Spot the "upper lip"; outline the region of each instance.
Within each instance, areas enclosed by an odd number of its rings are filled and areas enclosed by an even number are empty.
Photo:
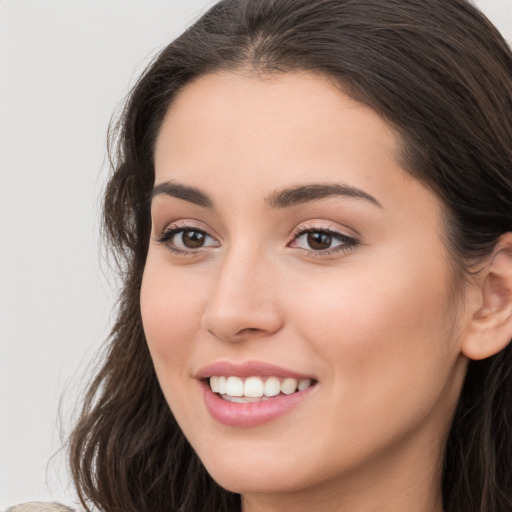
[[[227,361],[217,361],[206,365],[199,370],[195,376],[198,379],[205,379],[211,376],[235,376],[243,378],[254,376],[273,376],[285,378],[289,377],[297,379],[315,379],[310,375],[304,374],[285,368],[264,362],[258,361],[249,361],[241,363],[235,363]]]

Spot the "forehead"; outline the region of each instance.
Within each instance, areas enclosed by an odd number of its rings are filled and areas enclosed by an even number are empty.
[[[295,164],[295,172],[299,173],[310,165],[318,166],[331,155],[333,148],[344,152],[345,163],[356,154],[366,159],[368,169],[375,168],[375,158],[395,160],[397,137],[390,127],[371,109],[349,97],[325,77],[306,73],[288,73],[261,77],[228,72],[205,75],[184,87],[172,104],[164,120],[157,139],[155,157],[157,174],[164,171],[169,162],[175,162],[174,171],[179,163],[200,161],[204,171],[206,155],[210,169],[231,166],[238,167],[239,172],[248,166],[260,172],[269,167],[282,169],[283,159]],[[188,168],[187,177],[193,178],[194,170]],[[297,165],[299,157],[304,165]]]
[[[248,142],[257,142],[256,136],[263,134],[257,129],[262,128],[264,134],[281,136],[302,130],[297,135],[310,136],[310,126],[317,134],[322,123],[326,130],[335,125],[342,111],[346,122],[352,117],[357,117],[359,123],[366,122],[373,131],[380,130],[381,141],[386,142],[390,150],[394,150],[397,140],[397,136],[388,124],[384,121],[370,108],[351,98],[331,79],[322,75],[305,72],[282,73],[267,75],[244,74],[240,72],[230,72],[225,71],[202,76],[185,86],[179,91],[171,104],[157,139],[157,149],[163,142],[162,132],[170,129],[169,124],[182,124],[181,129],[185,128],[184,123],[197,132],[198,125],[191,126],[192,122],[211,127],[215,126],[218,130],[224,128],[231,135],[230,140],[235,136],[237,127],[250,127],[252,136]],[[269,132],[274,126],[279,133]],[[368,132],[369,137],[375,134]]]
[[[310,73],[291,73],[266,76],[227,72],[220,72],[201,77],[183,88],[176,97],[165,117],[157,139],[155,154],[155,185],[171,180],[208,190],[209,196],[232,200],[236,197],[247,201],[256,197],[260,200],[276,190],[303,184],[341,182],[366,191],[384,205],[398,204],[419,206],[418,195],[423,195],[427,202],[437,200],[423,185],[402,169],[397,156],[400,141],[394,130],[372,109],[348,96],[328,78]]]

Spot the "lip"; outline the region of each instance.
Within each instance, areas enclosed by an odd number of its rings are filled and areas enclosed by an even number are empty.
[[[237,403],[224,400],[212,391],[206,379],[212,375],[245,377],[256,376],[274,376],[283,378],[290,377],[297,379],[311,379],[317,381],[313,376],[303,374],[274,365],[256,361],[251,361],[239,364],[224,361],[220,361],[205,366],[198,371],[195,377],[199,379],[205,405],[212,418],[222,424],[228,426],[245,428],[258,426],[275,420],[284,415],[302,403],[316,387],[316,384],[302,391],[298,391],[290,395],[280,395],[261,402],[247,403]]]
[[[203,393],[203,398],[207,409],[211,416],[218,422],[226,426],[239,427],[254,427],[275,420],[284,415],[297,406],[299,406],[316,387],[316,385],[289,395],[279,395],[268,400],[260,402],[250,403],[235,403],[224,400],[211,390],[209,386],[205,381],[201,381],[201,386]]]
[[[234,376],[244,378],[254,376],[274,376],[284,378],[289,377],[299,379],[308,379],[317,380],[314,376],[300,373],[295,371],[264,362],[256,361],[249,361],[242,363],[235,363],[227,361],[219,361],[207,365],[201,368],[194,377],[198,379],[205,379],[211,376]]]

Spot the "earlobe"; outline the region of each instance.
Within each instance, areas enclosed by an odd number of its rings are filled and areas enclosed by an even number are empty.
[[[506,347],[512,339],[512,233],[506,233],[501,238],[492,254],[487,265],[482,271],[482,275],[479,281],[479,304],[472,316],[470,328],[462,341],[462,351],[468,359],[479,360],[491,357]]]

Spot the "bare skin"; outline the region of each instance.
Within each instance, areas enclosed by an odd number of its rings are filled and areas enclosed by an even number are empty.
[[[441,203],[434,194],[402,169],[397,158],[397,136],[373,110],[349,98],[325,78],[303,73],[261,77],[226,72],[203,77],[185,87],[171,106],[158,137],[155,155],[156,187],[161,186],[152,201],[152,234],[141,292],[141,307],[146,337],[162,390],[179,424],[213,478],[223,487],[243,495],[243,512],[317,511],[328,512],[442,512],[441,467],[445,440],[466,371],[467,358],[463,353],[475,312],[482,304],[478,285],[459,300],[452,297],[450,256],[442,240]],[[235,427],[216,422],[205,406],[197,375],[201,368],[216,361],[269,363],[315,377],[316,386],[298,405],[276,419],[254,427]],[[287,204],[281,192],[292,189]]]

